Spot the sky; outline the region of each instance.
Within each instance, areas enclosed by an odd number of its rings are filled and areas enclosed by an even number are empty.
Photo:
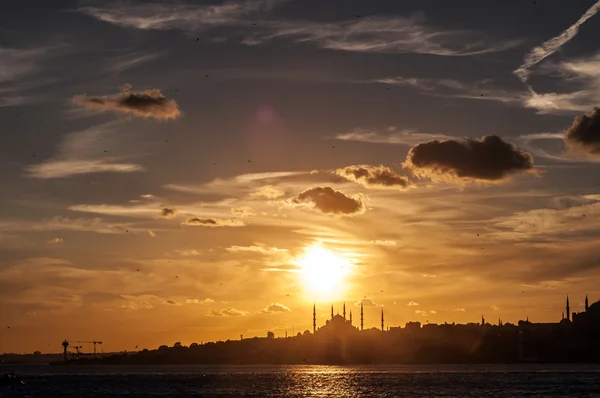
[[[248,337],[312,331],[312,307],[316,306],[318,327],[326,322],[332,302],[341,314],[344,301],[357,323],[361,301],[365,307],[365,327],[378,327],[381,309],[389,327],[416,320],[423,323],[505,321],[559,322],[567,294],[574,313],[582,310],[586,293],[594,303],[599,297],[600,264],[596,242],[600,234],[600,110],[600,50],[596,36],[600,28],[600,1],[499,1],[367,0],[95,1],[37,1],[4,3],[0,15],[0,115],[3,143],[0,150],[0,352],[60,352],[62,340],[102,340],[105,352]]]

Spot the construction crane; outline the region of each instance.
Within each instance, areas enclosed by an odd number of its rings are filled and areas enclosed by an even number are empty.
[[[94,346],[94,350],[93,354],[95,358],[96,354],[96,351],[97,353],[96,346],[98,344],[102,344],[102,341],[95,341],[97,340],[91,341],[68,341],[65,339],[62,343],[62,345],[64,349],[64,354],[65,360],[66,362],[67,352],[67,348],[70,344],[71,343],[86,343],[93,344]],[[77,356],[78,355],[80,354],[79,349],[83,348],[81,347],[83,346],[76,346],[72,347],[75,348],[77,352]]]

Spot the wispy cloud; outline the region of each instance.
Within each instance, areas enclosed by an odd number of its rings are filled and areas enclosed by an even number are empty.
[[[58,54],[58,47],[41,47],[37,48],[23,49],[0,47],[0,107],[5,106],[15,106],[29,103],[36,100],[37,96],[28,92],[39,86],[43,80],[32,78],[32,75],[39,71],[43,61],[53,55]]]
[[[157,59],[164,54],[160,52],[151,52],[133,51],[110,58],[106,62],[106,71],[110,73],[120,73]]]
[[[258,246],[254,245],[252,246],[231,246],[225,249],[228,251],[236,253],[243,252],[257,253],[261,254],[266,255],[281,253],[286,253],[289,251],[286,249],[280,249],[276,247],[270,247]]]
[[[530,69],[547,57],[558,51],[561,47],[572,39],[578,34],[580,26],[597,13],[600,9],[600,1],[598,1],[587,10],[577,21],[558,36],[552,38],[543,43],[539,46],[532,49],[525,57],[523,63],[514,73],[524,82],[526,82],[530,74]]]
[[[338,134],[335,138],[339,140],[363,142],[377,144],[398,144],[411,146],[424,141],[433,140],[442,140],[458,138],[441,134],[436,134],[420,133],[409,130],[400,130],[393,126],[391,126],[386,129],[369,129],[357,128],[345,133]]]
[[[79,12],[122,27],[149,30],[179,30],[193,32],[200,30],[238,23],[243,18],[253,14],[268,11],[284,0],[241,0],[239,1],[229,1],[222,4],[212,5],[197,5],[170,3],[171,4],[153,3],[136,3],[128,1],[115,3],[101,7],[88,6],[79,8]]]
[[[560,79],[569,83],[572,88],[571,91],[539,93],[532,88],[529,88],[530,94],[525,101],[525,106],[531,108],[536,109],[540,114],[586,112],[597,106],[600,102],[600,52],[596,54],[550,65],[546,69],[557,74]]]
[[[420,16],[406,17],[375,16],[352,20],[333,22],[274,21],[266,24],[261,31],[246,36],[243,43],[250,45],[256,45],[275,39],[288,38],[298,43],[313,43],[323,48],[337,50],[359,52],[395,53],[413,53],[446,56],[461,56],[476,55],[507,50],[520,44],[519,40],[491,43],[481,32],[465,30],[442,30],[427,25],[424,18]]]
[[[482,80],[474,82],[463,82],[452,79],[442,79],[424,78],[404,77],[398,76],[379,79],[372,81],[375,83],[411,87],[426,95],[476,100],[500,102],[506,104],[522,105],[525,100],[532,94],[528,91],[523,89],[510,89],[499,87],[490,79]]]
[[[4,220],[0,221],[0,231],[59,231],[61,230],[72,231],[93,232],[107,234],[118,234],[127,233],[127,231],[143,231],[129,224],[108,223],[99,218],[86,219],[82,218],[73,219],[65,217],[61,217],[57,216],[49,219],[45,219],[38,221],[16,220]]]
[[[105,146],[112,136],[118,132],[119,123],[110,123],[94,126],[85,130],[69,133],[65,135],[58,147],[58,153],[55,157],[38,164],[30,165],[25,169],[29,177],[41,179],[65,178],[85,174],[107,172],[116,172],[123,173],[138,172],[146,170],[140,165],[120,162],[121,158],[105,153]]]

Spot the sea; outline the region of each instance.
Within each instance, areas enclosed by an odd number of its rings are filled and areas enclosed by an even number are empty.
[[[0,367],[0,373],[14,372],[23,377],[24,384],[16,391],[11,392],[5,388],[0,390],[0,396],[6,397],[151,397],[409,397],[600,397],[600,365],[468,365],[384,366],[148,366],[131,367],[125,366],[4,366]]]

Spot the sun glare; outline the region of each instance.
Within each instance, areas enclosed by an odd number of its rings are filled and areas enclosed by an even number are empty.
[[[301,267],[300,271],[306,288],[311,294],[320,296],[318,298],[330,298],[342,293],[344,279],[349,272],[351,264],[332,251],[324,248],[319,245],[314,245],[307,248],[302,256],[298,259],[297,264]]]

